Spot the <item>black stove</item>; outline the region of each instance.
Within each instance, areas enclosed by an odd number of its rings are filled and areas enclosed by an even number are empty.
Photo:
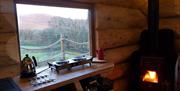
[[[130,86],[130,91],[176,91],[177,85],[178,62],[178,55],[176,51],[175,44],[175,34],[173,30],[168,28],[159,29],[159,0],[148,0],[148,29],[144,30],[141,34],[139,44],[139,49],[132,54],[130,58],[131,62],[131,66],[130,79],[131,81]]]

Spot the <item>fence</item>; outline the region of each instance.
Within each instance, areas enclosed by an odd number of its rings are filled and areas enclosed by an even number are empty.
[[[77,42],[63,37],[65,36],[61,35],[59,39],[60,40],[55,41],[57,42],[51,43],[50,45],[44,46],[32,47],[26,46],[22,46],[22,44],[20,48],[22,48],[20,49],[31,51],[29,50],[33,51],[37,51],[49,49],[56,45],[59,45],[61,50],[60,49],[61,53],[61,59],[64,60],[65,60],[65,56],[67,56],[64,54],[70,55],[68,54],[72,54],[68,52],[67,54],[65,51],[65,46],[66,48],[65,42],[69,42],[71,45],[72,46],[76,47],[77,46],[83,46],[81,45],[87,46],[87,49],[89,47],[88,42],[81,42],[83,43]],[[54,56],[49,57],[47,60],[53,59],[54,58],[58,56],[56,55],[52,55]],[[81,55],[85,54],[89,54],[89,52],[88,53],[84,53]],[[45,61],[46,61],[46,60],[42,60]]]

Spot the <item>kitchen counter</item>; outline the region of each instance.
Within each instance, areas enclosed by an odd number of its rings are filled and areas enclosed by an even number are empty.
[[[76,87],[77,91],[83,91],[81,85],[79,81],[83,79],[101,74],[105,72],[111,71],[114,66],[114,64],[112,63],[92,63],[92,66],[89,66],[89,64],[85,64],[84,66],[80,65],[81,66],[74,67],[70,70],[64,69],[59,71],[59,73],[56,72],[56,71],[49,69],[37,75],[37,77],[45,75],[48,75],[48,77],[54,79],[54,81],[36,86],[32,86],[30,83],[30,79],[33,79],[31,78],[23,78],[23,79],[18,76],[13,78],[15,79],[14,80],[20,88],[24,91],[47,91],[55,89],[69,84],[74,83],[75,87]]]

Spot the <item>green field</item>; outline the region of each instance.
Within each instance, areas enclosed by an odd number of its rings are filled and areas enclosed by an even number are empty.
[[[62,57],[61,54],[60,50],[55,50],[51,51],[53,50],[45,50],[47,51],[38,50],[40,51],[36,50],[37,51],[29,50],[21,49],[21,61],[25,56],[25,54],[28,54],[30,57],[35,56],[38,62],[41,62],[51,60],[57,60],[55,61],[61,60]],[[77,52],[69,51],[65,51],[65,58],[67,59],[75,57],[81,55],[81,53]]]

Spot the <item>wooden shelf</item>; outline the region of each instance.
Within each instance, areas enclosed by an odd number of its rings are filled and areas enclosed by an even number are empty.
[[[34,86],[34,88],[30,83],[30,79],[33,79],[31,78],[27,79],[29,78],[20,79],[19,76],[15,77],[14,78],[15,81],[23,91],[47,91],[55,89],[69,84],[74,83],[77,90],[78,91],[83,91],[79,81],[83,79],[101,74],[108,71],[111,71],[114,66],[114,64],[112,63],[93,63],[92,66],[89,66],[89,64],[83,65],[85,66],[80,66],[74,67],[70,70],[64,69],[65,70],[60,70],[60,71],[58,74],[56,71],[49,69],[37,75],[37,76],[48,75],[52,77],[56,81],[49,83],[43,84],[38,86]]]

